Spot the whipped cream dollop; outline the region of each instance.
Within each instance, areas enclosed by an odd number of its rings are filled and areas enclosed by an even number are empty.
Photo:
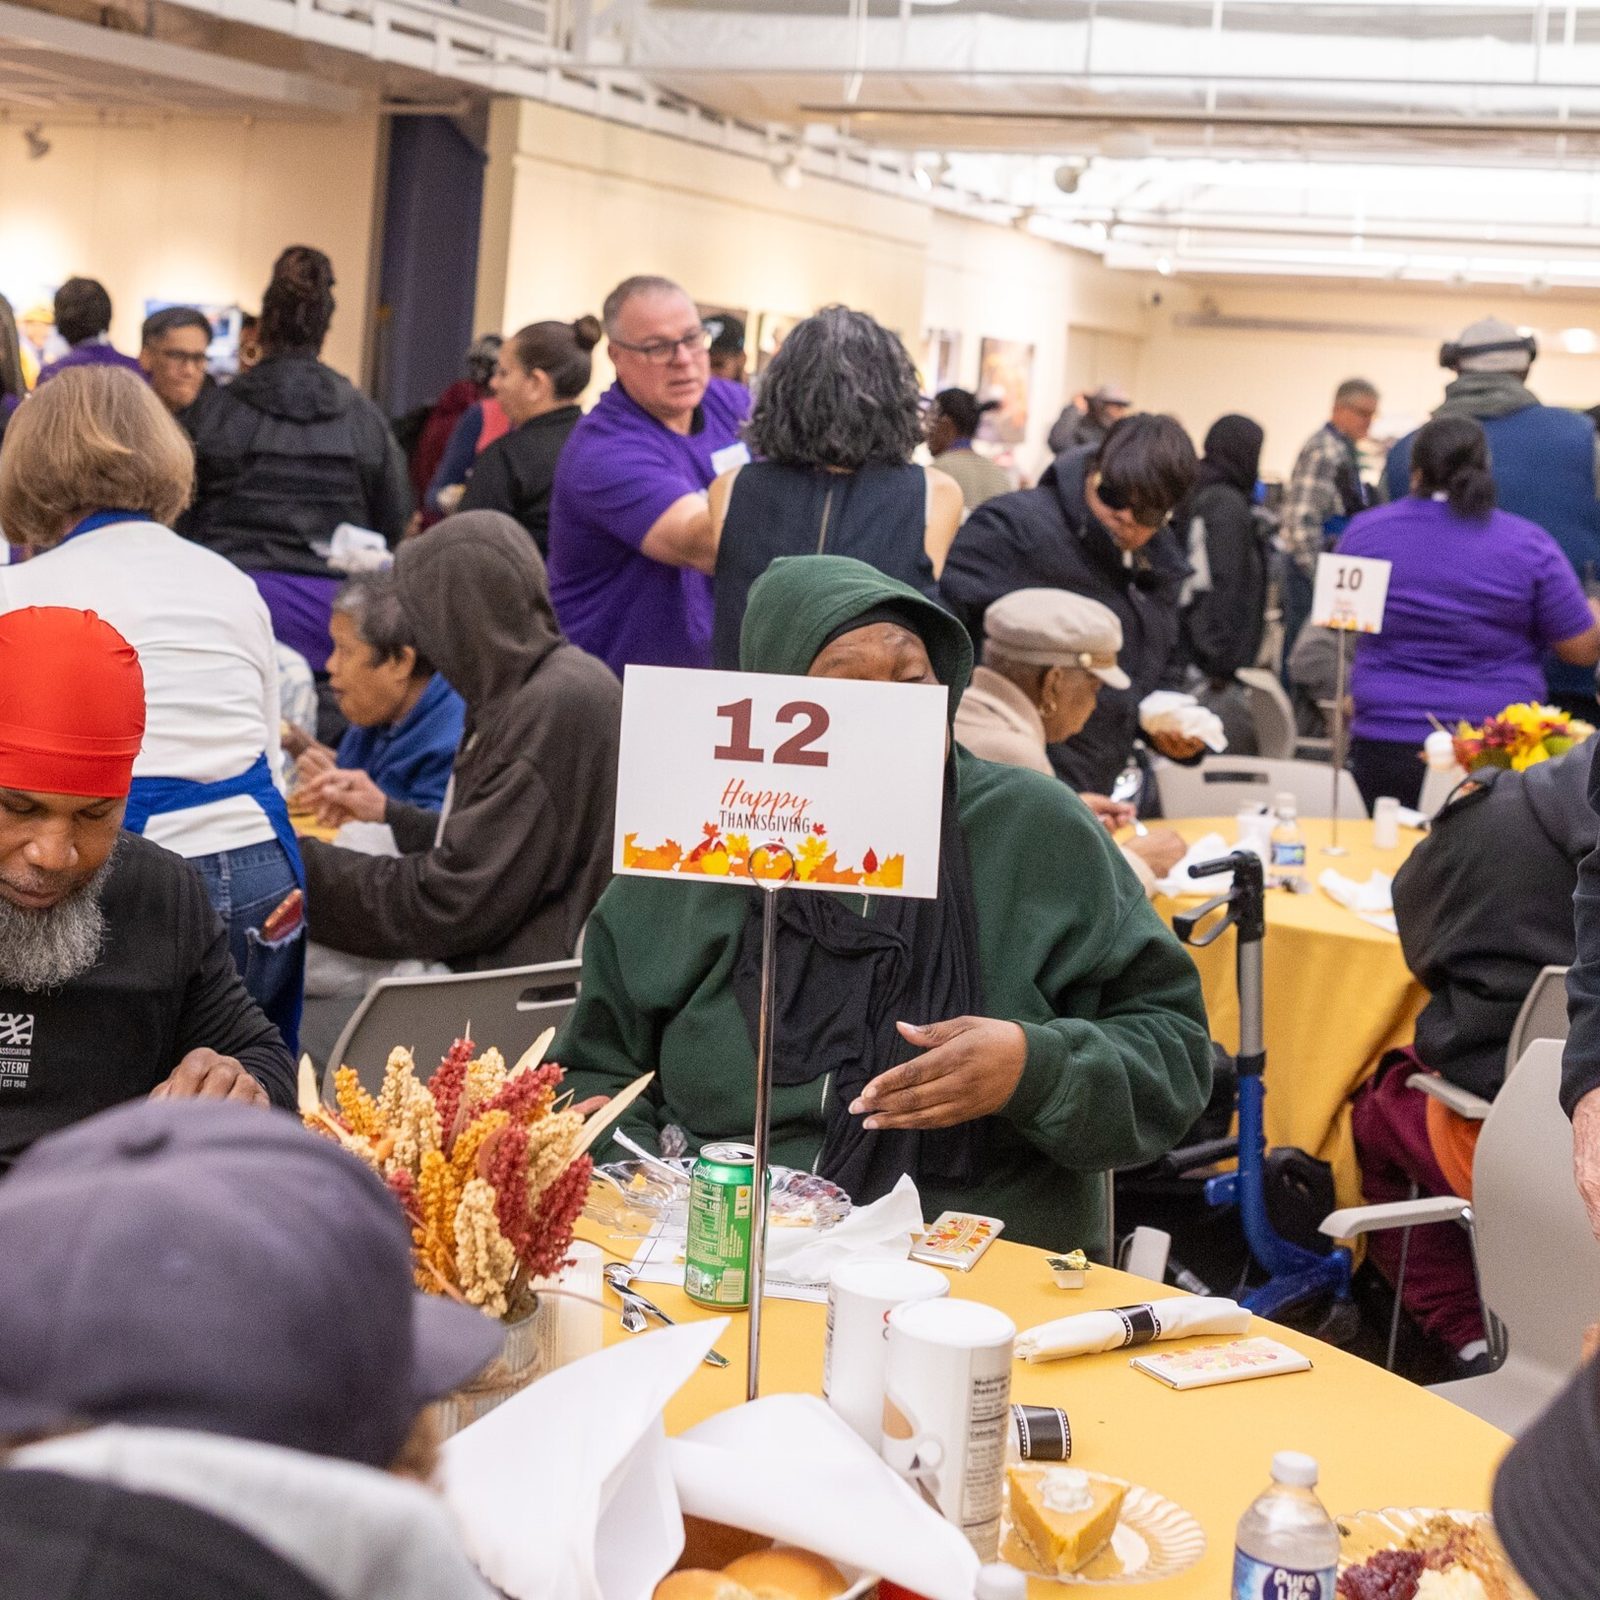
[[[1043,1476],[1040,1491],[1042,1503],[1049,1510],[1063,1514],[1071,1514],[1089,1510],[1094,1503],[1087,1473],[1074,1467],[1050,1468]]]

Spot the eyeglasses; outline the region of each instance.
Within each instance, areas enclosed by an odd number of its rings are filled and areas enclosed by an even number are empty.
[[[675,340],[652,341],[644,344],[634,344],[614,339],[610,342],[617,348],[641,355],[651,364],[663,366],[670,364],[680,349],[690,356],[705,352],[709,347],[712,336],[706,328],[702,327]]]
[[[157,350],[159,359],[177,366],[203,368],[207,365],[208,357],[206,352],[192,353],[173,350]]]

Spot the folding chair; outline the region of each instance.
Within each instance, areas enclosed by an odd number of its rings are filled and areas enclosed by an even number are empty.
[[[471,1037],[484,1047],[495,1046],[512,1064],[546,1027],[560,1028],[576,1002],[581,964],[573,960],[472,973],[382,979],[369,990],[335,1044],[323,1076],[323,1096],[331,1102],[334,1073],[341,1064],[353,1067],[368,1091],[378,1091],[389,1054],[397,1045],[412,1049],[424,1077],[470,1024]]]
[[[1443,1222],[1466,1226],[1471,1240],[1491,1349],[1504,1359],[1490,1374],[1434,1386],[1434,1391],[1513,1435],[1525,1427],[1560,1389],[1580,1363],[1583,1333],[1600,1308],[1600,1254],[1572,1178],[1572,1129],[1558,1101],[1563,1045],[1560,1040],[1534,1039],[1508,1076],[1485,1119],[1474,1158],[1473,1202],[1449,1195],[1341,1209],[1325,1218],[1321,1230],[1331,1238],[1348,1239],[1364,1233]]]
[[[1155,768],[1162,815],[1167,818],[1232,816],[1243,804],[1262,804],[1270,809],[1279,791],[1293,793],[1300,817],[1324,818],[1332,815],[1332,788],[1329,765],[1313,762],[1224,755],[1210,756],[1194,767],[1163,761]],[[1346,770],[1338,773],[1340,814],[1346,817],[1357,818],[1367,815],[1354,779]]]

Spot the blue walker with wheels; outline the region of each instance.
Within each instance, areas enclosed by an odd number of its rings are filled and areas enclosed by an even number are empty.
[[[1209,1178],[1203,1186],[1206,1203],[1216,1208],[1237,1207],[1250,1256],[1269,1278],[1243,1298],[1242,1305],[1268,1319],[1293,1305],[1331,1295],[1337,1309],[1350,1308],[1352,1260],[1349,1250],[1334,1246],[1322,1254],[1283,1238],[1274,1228],[1267,1205],[1266,1182],[1268,1155],[1264,1125],[1263,950],[1266,930],[1264,866],[1258,854],[1243,850],[1191,868],[1195,879],[1233,872],[1232,889],[1173,919],[1173,929],[1180,941],[1195,948],[1209,946],[1231,926],[1237,929],[1237,975],[1241,1042],[1237,1058],[1237,1140],[1220,1141],[1204,1149],[1210,1161],[1237,1153],[1237,1171]],[[1200,925],[1225,907],[1222,915],[1199,932]]]

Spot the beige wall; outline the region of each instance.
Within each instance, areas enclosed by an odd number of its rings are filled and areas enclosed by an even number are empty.
[[[675,278],[699,301],[746,309],[754,320],[761,311],[800,315],[837,300],[867,310],[914,343],[920,336],[924,253],[931,214],[923,206],[809,177],[797,191],[778,185],[766,164],[529,102],[498,104],[492,117],[477,307],[479,328],[511,330],[530,321],[599,312],[604,293],[626,276],[649,272]],[[610,381],[601,349],[595,386]]]
[[[148,128],[48,126],[52,149],[42,160],[29,160],[21,137],[0,138],[0,288],[20,309],[75,273],[104,281],[115,305],[114,341],[132,354],[147,297],[236,303],[257,311],[273,258],[284,245],[303,242],[326,250],[335,263],[339,307],[325,352],[330,363],[359,381],[363,364],[378,174],[379,124],[376,114],[348,121],[286,122],[173,118]]]
[[[1360,289],[1311,285],[1202,285],[1171,281],[1161,285],[1163,304],[1150,313],[1135,390],[1141,407],[1172,411],[1200,441],[1212,421],[1230,410],[1252,415],[1266,430],[1263,470],[1286,475],[1301,442],[1325,420],[1333,391],[1345,377],[1365,376],[1379,387],[1382,405],[1375,432],[1392,438],[1420,424],[1438,403],[1449,374],[1437,365],[1438,347],[1472,321],[1490,314],[1537,329],[1542,351],[1529,384],[1546,403],[1587,407],[1600,402],[1600,356],[1574,357],[1561,351],[1559,333],[1571,327],[1600,328],[1600,297],[1538,296],[1482,290],[1431,293],[1381,285]],[[1319,324],[1319,330],[1209,329],[1179,326],[1181,316],[1199,313],[1205,305],[1225,316]]]

